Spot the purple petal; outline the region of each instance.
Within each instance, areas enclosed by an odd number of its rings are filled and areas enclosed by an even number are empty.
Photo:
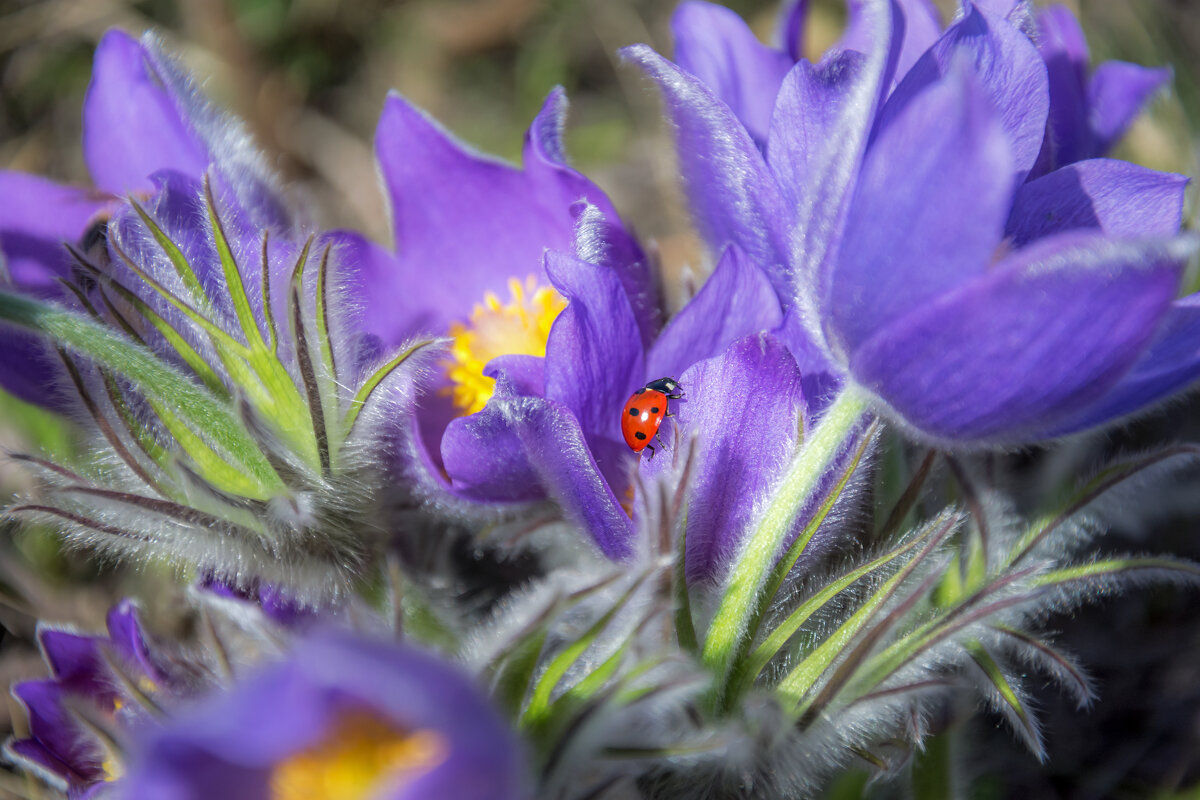
[[[326,235],[334,244],[341,264],[347,266],[338,275],[356,312],[352,319],[362,332],[377,337],[385,349],[395,347],[416,335],[443,331],[446,323],[439,312],[425,303],[412,285],[403,283],[400,271],[400,260],[388,250],[354,231],[339,230]]]
[[[454,491],[468,498],[486,502],[525,502],[545,498],[545,490],[540,484],[537,470],[528,457],[519,432],[500,411],[500,399],[511,392],[500,376],[494,396],[482,411],[472,415],[453,419],[446,427],[441,439],[441,457]],[[514,396],[526,396],[515,387],[511,391]]]
[[[161,683],[166,680],[166,676],[150,654],[137,606],[130,599],[124,599],[110,610],[106,619],[109,638],[117,653],[131,665],[141,670],[144,675],[156,683]]]
[[[172,169],[191,176],[201,176],[210,160],[205,147],[184,118],[163,85],[151,71],[145,51],[137,41],[117,30],[111,30],[103,37],[96,50],[93,74],[84,103],[84,157],[96,186],[117,196],[130,192],[152,190],[149,175],[163,169]]]
[[[901,79],[943,33],[938,10],[927,0],[892,0],[893,10],[893,23],[892,62],[889,66],[889,84],[896,79]],[[846,30],[834,49],[857,51],[863,53],[871,52],[877,46],[887,46],[886,42],[876,42],[865,13],[869,6],[863,0],[849,0]]]
[[[1158,172],[1128,162],[1106,159],[1094,159],[1069,165],[1023,185],[1015,197],[1006,232],[1018,247],[1047,235],[1076,228],[1098,228],[1117,238],[1135,238],[1177,234],[1181,223],[1184,197],[1187,180],[1185,176]]]
[[[1102,63],[1095,71],[1088,86],[1088,96],[1090,108],[1089,120],[1094,141],[1094,150],[1088,155],[1097,156],[1107,153],[1125,133],[1131,123],[1149,99],[1172,79],[1171,68],[1149,68],[1117,61]]]
[[[634,526],[603,476],[574,415],[562,404],[541,398],[512,396],[498,392],[480,413],[457,420],[448,427],[442,445],[443,458],[456,490],[477,498],[531,499],[543,490],[563,509],[566,516],[585,530],[605,555],[615,560],[627,559],[633,552]]]
[[[519,354],[511,354],[494,358],[483,370],[483,374],[494,379],[507,381],[512,394],[524,396],[545,396],[545,358]]]
[[[679,5],[672,16],[671,25],[675,43],[675,63],[705,84],[736,115],[759,146],[765,145],[775,99],[781,83],[795,60],[788,54],[763,45],[742,19],[732,10],[706,2],[690,0]]]
[[[1088,117],[1088,100],[1086,93],[1089,59],[1086,39],[1073,13],[1065,7],[1056,5],[1041,11],[1037,17],[1039,31],[1038,46],[1047,69],[1050,101],[1047,135],[1038,165],[1045,171],[1099,154],[1093,152]]]
[[[651,349],[645,374],[650,377],[679,376],[691,365],[720,354],[733,342],[750,333],[773,330],[781,324],[782,316],[775,292],[761,271],[748,261],[736,246],[731,245],[725,251],[715,269],[695,296],[669,323]]]
[[[465,319],[488,290],[502,295],[510,279],[542,274],[541,260],[545,249],[570,250],[575,224],[571,207],[582,198],[604,207],[609,204],[591,183],[556,159],[562,157],[550,132],[559,130],[564,104],[561,92],[552,93],[528,133],[525,171],[471,152],[431,119],[395,93],[388,97],[376,133],[376,149],[392,210],[396,243],[395,265],[385,273],[378,269],[377,291],[390,297],[410,295],[409,312],[427,321],[434,330],[444,330],[451,321]]]
[[[680,164],[693,216],[710,249],[719,250],[734,242],[762,268],[778,273],[786,262],[786,253],[781,240],[789,215],[778,190],[755,144],[729,107],[719,100],[708,87],[644,45],[636,45],[620,51],[625,58],[639,65],[659,86],[663,94],[667,112],[675,126]]]
[[[736,551],[757,507],[794,451],[799,431],[803,427],[804,401],[799,370],[784,345],[770,335],[751,335],[737,341],[719,356],[698,363],[684,372],[680,380],[687,397],[677,405],[676,425],[685,436],[696,435],[698,450],[693,466],[692,488],[687,502],[686,567],[688,581],[719,580]],[[643,459],[643,472],[669,459],[664,454],[652,461]]]
[[[111,686],[106,684],[107,679],[98,648],[100,641],[97,637],[80,635],[42,626],[38,632],[38,639],[45,659],[55,679],[72,690],[88,694],[111,691]]]
[[[943,31],[939,12],[930,0],[895,0],[904,28],[903,40],[895,69],[896,78],[902,79],[923,54],[937,41]]]
[[[103,773],[93,744],[80,732],[71,716],[64,707],[64,689],[53,680],[21,682],[13,687],[12,692],[25,708],[28,714],[31,737],[40,743],[47,751],[64,764],[75,775],[87,781],[102,779]]]
[[[41,297],[59,297],[63,292],[54,279],[68,275],[71,261],[63,242],[78,243],[92,224],[100,225],[103,221],[101,212],[114,201],[100,193],[55,183],[37,176],[11,171],[0,171],[0,250],[13,285],[22,292],[35,294]]]
[[[62,243],[78,243],[94,222],[99,230],[104,210],[113,200],[99,193],[58,184],[40,177],[12,171],[0,171],[0,259],[13,287],[24,293],[47,299],[59,299],[64,292],[55,279],[69,275],[71,259]],[[60,365],[39,337],[5,326],[0,333],[0,386],[24,401],[56,410],[65,410],[69,405],[68,394],[52,391]]]
[[[1193,294],[1174,303],[1161,325],[1156,339],[1137,362],[1109,392],[1092,405],[1057,423],[1049,435],[1059,435],[1079,431],[1130,415],[1154,405],[1186,388],[1200,376],[1200,294]]]
[[[571,411],[585,435],[589,448],[605,477],[612,485],[620,486],[625,482],[629,458],[620,429],[620,416],[624,402],[645,380],[644,360],[639,330],[630,304],[620,280],[610,271],[563,254],[549,253],[546,258],[546,271],[553,285],[569,303],[553,323],[548,339],[544,368],[545,398],[562,404]]]
[[[632,234],[613,216],[608,216],[598,207],[586,202],[579,202],[571,208],[576,217],[573,253],[578,259],[614,271],[619,278],[635,314],[643,345],[649,347],[662,327],[661,306],[658,295],[657,281],[651,270],[650,262]]]
[[[858,23],[874,46],[846,83],[840,105],[825,125],[826,136],[820,146],[807,156],[803,187],[794,206],[797,210],[789,231],[790,269],[781,276],[771,276],[782,297],[785,310],[794,320],[815,322],[817,315],[818,286],[825,286],[846,222],[846,216],[880,102],[890,82],[890,70],[894,63],[889,35],[892,28],[892,3],[881,0],[863,4]],[[822,331],[811,329],[808,337],[820,343]]]
[[[847,225],[838,265],[832,274],[827,302],[830,318],[845,349],[851,351],[893,320],[986,269],[1002,235],[1012,190],[1012,164],[1004,131],[986,95],[975,89],[976,80],[966,71],[955,71],[903,105],[873,142],[866,156]]]
[[[881,113],[876,133],[877,138],[906,106],[929,85],[948,73],[955,62],[964,61],[973,66],[982,91],[995,106],[1009,139],[1017,183],[1021,182],[1037,160],[1045,134],[1049,102],[1047,70],[1038,52],[1027,36],[1004,19],[972,7],[962,18],[949,27],[939,40],[912,68],[898,86]]]
[[[844,103],[850,89],[859,78],[865,58],[860,52],[847,51],[834,54],[815,66],[806,61],[799,61],[784,79],[771,122],[771,130],[767,150],[767,160],[787,206],[794,206],[804,194],[812,167],[810,160],[820,156],[841,114],[845,112]]]
[[[981,440],[989,442],[1010,442],[1050,427],[1055,421],[1097,400],[1131,367],[1151,341],[1177,290],[1184,259],[1194,250],[1190,241],[1115,242],[1102,234],[1066,233],[1037,243],[1009,257],[987,273],[913,311],[867,341],[851,357],[851,372],[858,383],[870,390],[922,436],[942,441]]]
[[[777,28],[780,49],[788,53],[793,62],[800,61],[803,56],[803,48],[805,23],[808,11],[808,0],[790,0],[781,7],[779,21]]]

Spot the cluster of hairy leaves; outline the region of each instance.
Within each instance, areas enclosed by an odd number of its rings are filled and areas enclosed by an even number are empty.
[[[1140,581],[1199,582],[1200,566],[1163,557],[1087,557],[1084,513],[1146,474],[1196,456],[1190,447],[1175,447],[1113,463],[1032,520],[1018,520],[997,497],[981,496],[959,462],[946,456],[961,501],[920,521],[921,489],[940,455],[929,451],[877,531],[860,519],[858,534],[875,543],[837,566],[814,569],[805,553],[822,525],[848,526],[837,510],[870,465],[880,438],[877,423],[856,435],[836,477],[773,568],[727,663],[706,660],[706,643],[728,586],[688,585],[682,570],[691,451],[685,449],[673,474],[659,485],[638,488],[646,507],[643,539],[654,544],[633,569],[559,573],[501,607],[465,654],[534,745],[545,797],[590,798],[622,786],[650,797],[768,797],[812,794],[838,770],[852,765],[891,775],[945,722],[955,696],[973,697],[1004,718],[1037,758],[1045,757],[1039,726],[1025,687],[1031,669],[1060,685],[1082,708],[1094,697],[1086,671],[1042,632],[1046,618]]]
[[[41,334],[56,348],[95,444],[90,461],[69,467],[32,456],[18,456],[42,472],[48,485],[39,496],[8,508],[9,513],[46,521],[61,531],[67,542],[122,559],[161,559],[242,585],[268,580],[294,591],[302,601],[320,603],[341,596],[365,578],[375,578],[385,538],[377,523],[377,508],[386,485],[388,431],[406,430],[426,342],[414,342],[380,363],[364,368],[353,343],[339,337],[331,275],[336,254],[310,237],[293,248],[295,262],[281,265],[265,230],[257,253],[237,253],[208,180],[195,204],[220,265],[206,285],[152,211],[129,199],[141,225],[109,226],[101,247],[84,252],[70,247],[77,268],[67,284],[79,307],[70,310],[11,294],[0,294],[0,317]],[[287,279],[286,320],[276,320],[271,285],[276,274]]]

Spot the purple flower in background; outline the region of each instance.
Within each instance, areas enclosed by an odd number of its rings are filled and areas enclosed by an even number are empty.
[[[5,748],[12,757],[62,789],[78,792],[95,784],[120,778],[120,754],[105,749],[109,743],[96,735],[96,730],[131,730],[151,722],[151,714],[137,696],[155,698],[154,704],[184,689],[152,655],[133,603],[124,601],[108,613],[108,636],[88,636],[40,626],[37,638],[52,675],[49,679],[24,682],[13,686],[13,694],[24,707],[29,719],[29,738],[11,740]]]
[[[1046,65],[1049,79],[1050,105],[1047,134],[1035,174],[1043,174],[1064,165],[1105,155],[1118,142],[1149,99],[1171,80],[1171,68],[1151,68],[1120,61],[1107,61],[1091,70],[1087,43],[1075,15],[1065,6],[1056,5],[1036,11],[1037,45]]]
[[[103,227],[125,194],[143,196],[156,190],[151,175],[167,169],[198,179],[212,164],[218,189],[229,189],[259,227],[286,229],[291,221],[263,163],[240,124],[217,111],[197,93],[186,74],[158,49],[157,41],[149,35],[140,42],[115,29],[104,36],[96,50],[92,80],[87,91],[83,113],[83,147],[85,161],[94,181],[94,189],[59,185],[41,177],[12,171],[0,171],[0,247],[11,285],[20,292],[45,299],[63,299],[67,294],[57,280],[68,275],[72,262],[62,242],[81,243],[85,249],[103,243]],[[30,402],[57,407],[61,400],[46,390],[56,367],[44,357],[44,348],[29,335],[5,331],[6,344],[0,351],[0,386]]]
[[[768,273],[788,312],[787,340],[804,368],[816,362],[864,390],[920,438],[943,442],[1022,442],[1088,427],[1137,411],[1187,384],[1200,370],[1200,331],[1192,321],[1194,299],[1175,300],[1184,261],[1194,248],[1190,239],[1177,239],[1185,179],[1102,158],[1079,162],[1022,185],[1039,155],[1048,113],[1048,79],[1042,58],[1024,33],[986,8],[971,7],[922,55],[881,105],[878,101],[888,83],[889,3],[864,4],[861,21],[875,49],[866,54],[834,49],[816,67],[802,61],[788,73],[778,96],[764,157],[728,106],[699,81],[642,46],[625,51],[659,83],[678,131],[683,168],[697,221],[712,245],[736,242]]]
[[[183,800],[330,797],[367,797],[391,800],[444,797],[465,800],[517,800],[528,796],[525,767],[516,738],[467,677],[440,659],[408,646],[365,640],[348,633],[328,631],[299,642],[286,661],[269,666],[223,693],[213,695],[146,737],[134,755],[129,775],[117,785],[117,797]]]
[[[27,712],[30,735],[7,742],[4,749],[12,759],[72,798],[96,796],[125,773],[128,746],[134,738],[159,725],[163,714],[172,711],[193,696],[232,677],[231,673],[277,654],[284,636],[277,616],[257,606],[201,587],[189,595],[189,605],[206,620],[203,642],[160,640],[147,636],[134,601],[123,600],[107,614],[107,635],[88,635],[40,624],[37,638],[51,677],[16,684],[11,691]]]

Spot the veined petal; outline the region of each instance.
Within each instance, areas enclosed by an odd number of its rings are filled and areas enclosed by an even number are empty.
[[[572,412],[586,438],[592,454],[607,480],[614,485],[622,485],[628,462],[628,452],[620,430],[620,415],[623,403],[645,380],[644,357],[637,323],[621,282],[611,271],[559,253],[548,253],[545,261],[547,274],[555,287],[569,302],[552,326],[547,344],[544,372],[546,398],[562,404]]]
[[[0,171],[0,247],[8,275],[16,289],[43,297],[59,297],[62,291],[54,281],[69,274],[70,257],[63,245],[64,241],[77,244],[93,221],[100,223],[100,212],[114,200],[101,193],[64,185],[34,175],[11,171]]]
[[[84,102],[84,157],[96,186],[118,196],[130,192],[152,190],[149,175],[162,169],[173,169],[196,178],[203,173],[210,160],[206,147],[192,129],[163,85],[153,74],[141,44],[120,30],[110,30],[100,41],[95,54],[93,76]]]
[[[615,560],[627,559],[634,551],[634,527],[598,467],[577,419],[563,404],[542,398],[515,396],[499,390],[482,412],[456,420],[448,427],[441,446],[446,468],[457,490],[479,498],[524,499],[548,495],[560,506],[568,518],[586,530],[602,553]]]
[[[941,441],[1011,442],[1051,427],[1055,421],[1100,399],[1142,355],[1171,305],[1185,260],[1195,248],[1189,239],[1117,242],[1100,233],[1067,233],[1043,240],[1013,255],[976,279],[935,299],[883,329],[851,355],[850,368],[855,380],[878,396],[905,423],[923,437]]]
[[[1171,68],[1150,68],[1118,61],[1109,61],[1100,65],[1094,72],[1088,86],[1088,96],[1090,108],[1089,120],[1094,141],[1094,150],[1090,155],[1096,156],[1104,154],[1116,144],[1148,100],[1172,79]]]
[[[438,310],[424,302],[414,288],[413,277],[403,275],[398,258],[389,250],[354,231],[338,230],[326,235],[340,253],[342,262],[353,267],[342,272],[342,282],[356,310],[354,319],[361,331],[377,337],[385,348],[394,347],[418,334],[437,331],[444,322]]]
[[[688,396],[677,405],[676,424],[685,437],[696,435],[698,451],[694,461],[691,488],[687,501],[686,568],[688,581],[719,580],[725,566],[735,556],[754,511],[792,455],[802,426],[805,406],[799,369],[783,344],[769,334],[755,334],[737,340],[720,355],[695,364],[681,375]],[[642,475],[650,475],[670,462],[668,451],[654,459],[642,459]]]
[[[762,44],[742,19],[732,10],[706,2],[690,0],[678,6],[670,21],[675,43],[675,62],[709,87],[741,121],[760,148],[765,146],[773,107],[781,83],[795,60],[788,54]]]
[[[1175,394],[1193,383],[1200,375],[1200,294],[1193,294],[1174,303],[1162,323],[1156,339],[1129,371],[1099,400],[1056,424],[1050,435],[1060,435],[1086,429],[1135,413]]]
[[[439,331],[455,320],[467,318],[474,304],[488,292],[503,293],[510,278],[541,274],[541,256],[546,249],[570,250],[575,223],[570,207],[581,198],[608,204],[591,183],[555,159],[560,155],[545,131],[557,129],[562,113],[561,95],[553,92],[530,129],[524,170],[470,151],[430,118],[394,93],[387,99],[374,140],[392,212],[396,242],[395,267],[390,271],[392,294],[409,293],[412,305]]]
[[[891,43],[893,50],[893,63],[889,66],[890,82],[899,81],[943,33],[938,11],[929,0],[893,0],[893,35],[899,33],[900,39]],[[862,12],[868,7],[864,0],[848,0],[848,19],[845,32],[835,47],[840,50],[852,50],[864,53],[871,52],[876,45]],[[884,42],[877,46],[887,46]]]
[[[639,65],[658,85],[663,94],[667,112],[675,126],[682,171],[693,216],[710,249],[722,249],[728,243],[736,243],[756,263],[770,272],[779,273],[786,263],[786,252],[781,245],[785,225],[790,216],[757,147],[734,113],[702,82],[665,59],[645,45],[635,45],[620,51],[625,58]]]
[[[24,293],[44,298],[60,298],[63,290],[55,281],[70,274],[70,257],[62,243],[78,243],[93,222],[102,225],[101,213],[113,200],[100,193],[58,184],[38,176],[12,171],[0,171],[0,250],[4,268],[14,287]],[[58,366],[38,337],[8,328],[3,332],[3,345],[0,349],[0,386],[25,401],[60,410],[67,401],[60,393],[46,390],[53,384]]]
[[[1042,10],[1037,16],[1039,34],[1038,47],[1047,69],[1050,101],[1047,135],[1038,167],[1044,171],[1103,153],[1093,152],[1088,117],[1087,87],[1089,64],[1089,56],[1086,38],[1073,13],[1064,6],[1056,5]]]
[[[645,374],[652,379],[664,376],[678,376],[693,364],[720,354],[733,342],[751,333],[775,330],[783,321],[778,299],[764,274],[746,259],[735,244],[726,249],[716,267],[699,291],[667,325],[649,353]]]
[[[1047,68],[1035,47],[1026,35],[1004,19],[972,6],[942,36],[926,54],[922,56],[899,84],[881,113],[875,136],[880,136],[905,106],[921,94],[924,88],[946,74],[955,62],[963,60],[973,66],[982,90],[998,111],[1011,147],[1016,184],[1022,182],[1037,160],[1045,134],[1049,103]]]
[[[1173,235],[1180,229],[1187,178],[1180,175],[1157,172],[1128,162],[1108,159],[1093,159],[1072,164],[1024,184],[1016,194],[1006,230],[1017,247],[1051,234],[1078,228],[1098,228],[1115,237],[1130,238]]]
[[[803,61],[798,62],[788,74],[781,85],[771,121],[771,130],[766,152],[767,161],[787,205],[792,206],[799,202],[806,188],[812,166],[809,161],[820,156],[841,114],[850,89],[859,78],[866,57],[857,51],[840,51],[831,55],[816,65]]]
[[[1012,165],[1005,133],[986,95],[977,89],[977,79],[965,70],[956,70],[904,104],[873,142],[864,160],[836,268],[832,274],[827,303],[835,334],[848,353],[893,320],[986,269],[1000,240],[1012,193]]]

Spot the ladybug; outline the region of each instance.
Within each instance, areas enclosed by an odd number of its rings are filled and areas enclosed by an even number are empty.
[[[657,437],[664,418],[670,415],[668,408],[668,401],[681,399],[683,394],[679,383],[672,378],[665,377],[650,382],[633,394],[624,406],[621,421],[622,433],[627,444],[636,453],[640,453],[648,447],[653,458],[655,451],[650,439]],[[659,444],[663,443],[659,437]]]

